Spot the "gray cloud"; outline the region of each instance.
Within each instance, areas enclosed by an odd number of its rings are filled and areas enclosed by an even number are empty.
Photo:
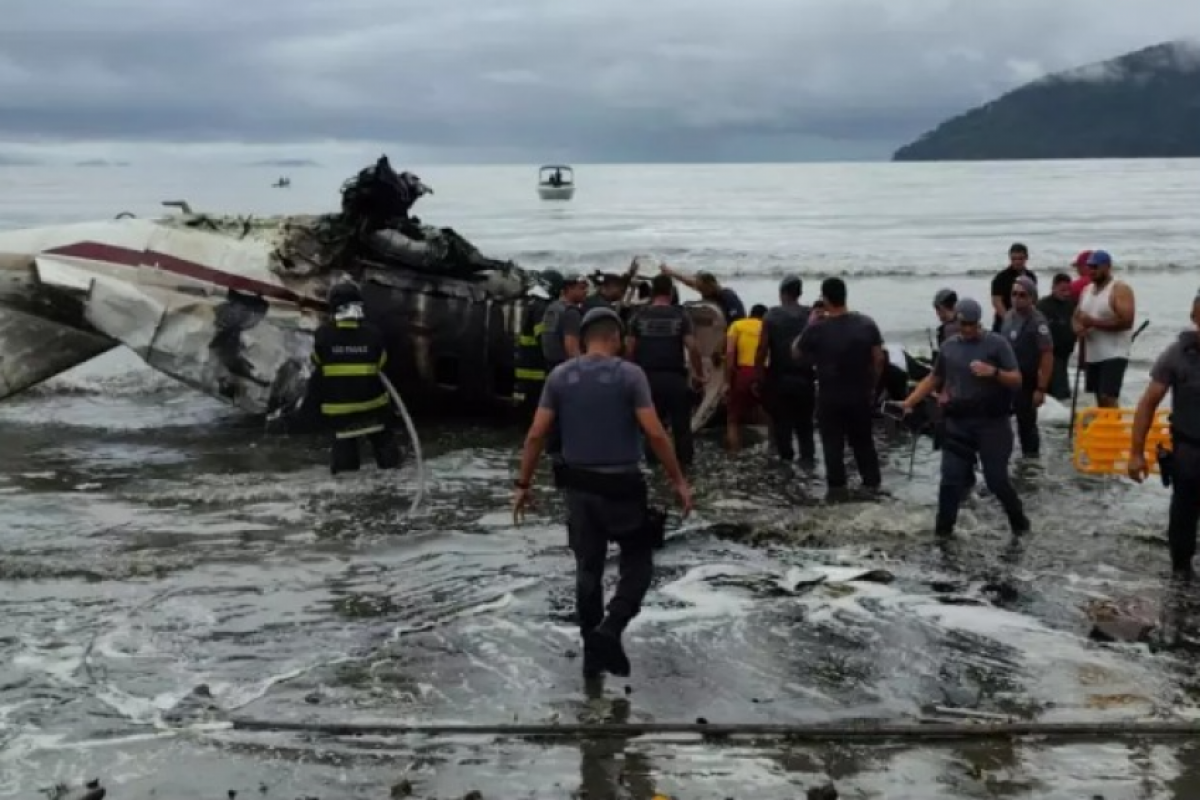
[[[272,3],[244,0],[5,0],[0,36],[0,140],[32,142],[150,142],[305,143],[337,140],[408,146],[454,159],[505,153],[524,160],[727,160],[886,155],[895,146],[946,117],[1049,71],[1106,59],[1129,50],[1200,31],[1200,18],[1190,0],[748,0],[342,0],[294,0]]]

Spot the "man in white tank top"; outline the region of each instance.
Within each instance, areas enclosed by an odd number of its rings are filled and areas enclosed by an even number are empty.
[[[1083,291],[1073,319],[1073,326],[1081,341],[1081,356],[1085,364],[1085,389],[1096,396],[1097,405],[1101,407],[1117,407],[1130,352],[1136,307],[1133,290],[1127,284],[1112,277],[1112,258],[1105,250],[1095,250],[1088,259],[1086,264],[1091,272],[1091,282]]]

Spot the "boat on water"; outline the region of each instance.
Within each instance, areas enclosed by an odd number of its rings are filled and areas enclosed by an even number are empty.
[[[272,184],[272,188],[286,188],[290,187],[291,183],[290,178],[284,176],[277,179],[277,181]]]
[[[260,217],[205,214],[178,200],[164,203],[180,210],[152,220],[123,213],[115,219],[0,232],[0,399],[8,398],[116,347],[127,346],[151,367],[192,388],[253,415],[263,415],[281,430],[302,430],[312,423],[301,412],[309,375],[313,335],[322,318],[327,290],[334,281],[349,278],[360,284],[368,317],[383,330],[390,352],[386,373],[415,416],[476,416],[488,419],[512,418],[515,344],[533,293],[547,291],[540,273],[485,256],[452,228],[427,225],[409,213],[415,201],[432,190],[410,172],[395,172],[384,156],[342,186],[342,211],[333,214]],[[709,365],[723,349],[725,322],[717,306],[700,301],[687,304]],[[700,428],[720,405],[724,395],[722,370],[709,368],[705,377],[709,388],[693,422]]]
[[[539,174],[537,190],[541,199],[551,201],[567,201],[573,198],[575,191],[575,186],[573,169],[569,166],[563,165],[544,165],[539,170]]]

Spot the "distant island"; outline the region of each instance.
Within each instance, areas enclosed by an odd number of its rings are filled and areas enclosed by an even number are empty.
[[[0,166],[37,166],[44,163],[35,159],[23,156],[7,155],[0,152]]]
[[[249,166],[264,167],[287,168],[308,168],[321,166],[318,162],[308,159],[271,159],[254,162]]]
[[[132,164],[128,161],[99,159],[89,159],[76,162],[74,166],[81,167],[128,167]]]
[[[892,161],[939,161],[1124,158],[1200,158],[1200,44],[1183,40],[1160,44],[1105,61],[1045,76],[943,123],[893,153]]]

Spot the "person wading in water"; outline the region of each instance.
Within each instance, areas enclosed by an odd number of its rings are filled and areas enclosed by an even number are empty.
[[[1069,361],[1075,349],[1077,340],[1072,323],[1076,302],[1072,296],[1072,280],[1065,272],[1054,276],[1051,294],[1040,299],[1037,304],[1038,309],[1046,319],[1049,326],[1053,343],[1053,364],[1049,395],[1060,401],[1069,400],[1071,396]]]
[[[1012,307],[1011,291],[1016,279],[1026,275],[1037,284],[1037,276],[1028,270],[1029,253],[1027,247],[1020,243],[1013,243],[1009,250],[1009,266],[997,273],[991,283],[991,298],[994,315],[993,330],[999,332],[1005,315]]]
[[[765,407],[771,418],[777,456],[784,462],[791,462],[796,456],[793,438],[798,442],[800,465],[810,469],[815,463],[815,435],[814,430],[815,378],[811,366],[793,359],[791,346],[807,327],[812,309],[799,303],[803,285],[799,276],[787,276],[781,283],[779,289],[780,304],[768,310],[763,319],[763,333],[760,339],[755,359],[755,379],[762,385]]]
[[[839,278],[828,278],[821,284],[821,295],[825,305],[825,317],[807,327],[794,345],[795,355],[815,368],[817,379],[817,421],[821,438],[828,496],[832,500],[843,499],[847,493],[847,477],[845,465],[845,447],[849,444],[865,490],[877,493],[882,483],[880,464],[873,437],[872,425],[875,393],[886,363],[882,336],[877,325],[869,316],[847,310],[847,285]]]
[[[1085,362],[1085,389],[1095,395],[1098,407],[1117,408],[1130,353],[1136,309],[1134,293],[1129,285],[1112,277],[1112,257],[1104,250],[1095,250],[1089,258],[1088,264],[1092,277],[1090,284],[1084,289],[1074,316],[1074,330],[1083,341],[1082,355]]]
[[[1200,522],[1200,291],[1193,300],[1190,318],[1194,329],[1182,334],[1160,354],[1150,371],[1150,381],[1138,404],[1133,427],[1128,472],[1131,478],[1140,483],[1149,475],[1145,456],[1146,442],[1158,408],[1169,392],[1173,394],[1171,421],[1171,449],[1169,453],[1159,453],[1159,467],[1165,483],[1169,483],[1172,490],[1169,509],[1168,540],[1173,573],[1176,578],[1190,580],[1194,577],[1193,560],[1197,545],[1197,529]]]
[[[641,368],[616,356],[623,346],[623,324],[614,310],[599,308],[588,311],[579,327],[585,353],[555,368],[547,377],[541,401],[525,440],[513,501],[514,522],[519,523],[530,503],[535,470],[551,429],[557,424],[561,433],[561,462],[556,469],[556,483],[563,491],[567,514],[568,543],[576,562],[576,614],[584,645],[583,674],[591,679],[606,671],[617,676],[629,676],[631,668],[621,640],[626,626],[638,614],[653,577],[652,549],[661,545],[666,517],[650,512],[646,482],[640,470],[642,433],[667,474],[686,514],[692,509],[692,492],[655,410],[647,377]],[[619,577],[614,595],[604,608],[603,575],[610,541],[620,545]]]
[[[944,342],[932,373],[921,381],[901,406],[908,414],[933,393],[945,388],[947,397],[943,410],[945,421],[945,438],[942,444],[941,478],[935,532],[940,536],[952,536],[957,521],[960,505],[973,477],[975,457],[980,459],[986,485],[1003,506],[1014,536],[1028,532],[1030,525],[1008,472],[1014,437],[1010,419],[1013,397],[1022,385],[1022,378],[1014,351],[1005,337],[982,329],[983,310],[977,302],[964,298],[957,304],[960,333]]]

